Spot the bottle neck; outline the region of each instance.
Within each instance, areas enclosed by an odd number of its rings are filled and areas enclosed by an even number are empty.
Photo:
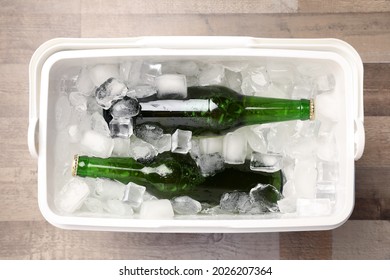
[[[243,98],[244,108],[242,115],[242,119],[245,125],[268,123],[271,122],[277,122],[295,120],[305,120],[314,119],[314,105],[313,100],[301,99],[302,100],[279,99],[274,98],[254,97],[248,96]]]
[[[76,176],[97,178],[101,177],[120,181],[126,183],[130,181],[142,183],[149,178],[153,173],[153,177],[163,177],[173,172],[163,164],[155,167],[149,167],[144,165],[132,158],[102,158],[82,156],[76,155],[73,162],[72,175]]]

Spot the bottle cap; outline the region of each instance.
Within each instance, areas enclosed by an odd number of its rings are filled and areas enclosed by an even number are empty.
[[[72,164],[72,176],[77,176],[77,172],[79,157],[80,156],[76,154],[75,156],[74,154],[74,158]]]
[[[314,120],[315,116],[315,108],[314,99],[310,99],[310,120]]]

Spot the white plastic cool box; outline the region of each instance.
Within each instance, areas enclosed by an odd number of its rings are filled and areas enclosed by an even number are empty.
[[[334,39],[270,39],[243,37],[141,37],[137,38],[103,39],[79,39],[61,38],[48,41],[39,47],[32,57],[29,70],[30,105],[29,120],[28,143],[31,155],[38,159],[38,199],[40,210],[47,221],[61,228],[91,230],[161,232],[257,232],[318,230],[331,229],[339,226],[347,220],[353,210],[354,202],[354,161],[361,157],[364,147],[363,108],[363,65],[358,53],[347,43]],[[194,216],[164,220],[151,220],[66,216],[59,214],[54,204],[54,190],[59,183],[53,172],[55,160],[52,152],[56,134],[54,112],[53,108],[59,95],[53,89],[58,88],[61,76],[71,67],[104,63],[119,63],[124,59],[140,58],[159,59],[171,59],[238,60],[242,58],[254,60],[258,59],[291,61],[296,63],[300,61],[319,61],[332,69],[336,82],[336,94],[342,111],[340,121],[335,132],[340,153],[339,171],[340,175],[336,204],[331,215],[316,217],[285,217],[281,215],[228,216],[202,217]]]

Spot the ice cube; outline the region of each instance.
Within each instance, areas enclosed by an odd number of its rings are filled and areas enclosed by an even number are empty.
[[[96,112],[100,112],[100,114],[103,110],[102,107],[98,104],[94,95],[94,94],[87,98],[87,111],[92,114]]]
[[[71,92],[69,95],[69,100],[71,104],[76,110],[81,111],[86,111],[87,109],[87,98],[79,92]]]
[[[294,126],[292,126],[286,123],[279,123],[274,125],[273,125],[267,134],[267,139],[268,145],[267,149],[269,152],[276,153],[283,153],[285,147],[289,144],[290,144],[291,138],[294,132]]]
[[[304,62],[306,63],[301,63],[297,65],[297,72],[303,76],[308,78],[323,75],[328,72],[328,68],[324,67],[323,63],[317,62]]]
[[[329,74],[325,75],[322,75],[317,78],[316,83],[317,88],[318,92],[329,92],[333,90],[335,86],[335,79],[333,75],[334,74]]]
[[[122,201],[126,202],[127,203],[132,207],[134,208],[138,208],[142,203],[143,202],[143,198],[146,188],[143,186],[138,185],[134,183],[131,182],[126,185],[123,198]]]
[[[332,209],[330,200],[328,199],[308,199],[298,198],[296,204],[297,202],[297,207],[296,205],[298,215],[303,216],[323,216],[328,215],[330,214]]]
[[[290,197],[286,198],[286,197],[277,202],[278,207],[281,213],[292,213],[296,212],[296,200],[298,200],[294,197]]]
[[[317,176],[316,163],[314,159],[301,159],[303,160],[298,160],[295,166],[294,173],[294,181],[293,181],[296,191],[297,197],[302,198],[315,198],[315,189]]]
[[[161,75],[161,64],[159,63],[155,63],[145,62],[142,64],[141,71],[140,80],[140,84],[149,85],[154,85],[155,83],[155,79],[156,77]]]
[[[319,199],[320,198],[324,198],[328,199],[333,203],[335,203],[336,199],[336,183],[331,181],[318,181],[316,187],[316,193],[315,198]]]
[[[292,99],[309,99],[313,98],[316,92],[316,88],[315,87],[312,83],[306,82],[304,83],[298,83],[294,85],[291,96],[292,96]]]
[[[92,114],[90,121],[90,128],[94,131],[105,136],[110,136],[110,130],[105,120],[102,115],[97,112],[96,112]],[[87,127],[87,126],[88,125],[84,126]]]
[[[190,131],[178,129],[173,133],[172,138],[172,143],[171,152],[185,154],[189,152],[191,148],[191,144],[192,132]]]
[[[283,166],[283,155],[279,154],[266,154],[255,152],[253,152],[252,155],[250,165],[250,169],[254,171],[259,171],[272,173],[273,172],[279,171]]]
[[[124,97],[124,98],[113,104],[111,108],[110,109],[110,114],[115,118],[128,118],[137,116],[139,113],[141,108],[139,103],[136,99],[128,97]]]
[[[119,200],[114,199],[110,199],[108,200],[107,200],[104,206],[104,209],[109,213],[113,215],[124,216],[129,216],[133,215],[134,212],[131,206]]]
[[[113,139],[114,141],[114,146],[112,154],[116,156],[125,157],[129,157],[130,155],[130,139],[128,138],[119,138],[117,137]]]
[[[111,199],[122,200],[124,195],[125,189],[125,185],[117,181],[112,180],[108,179],[102,179],[98,178],[100,179],[96,179],[95,188],[93,193],[94,197],[104,200]]]
[[[338,162],[334,161],[318,161],[317,166],[318,176],[317,181],[320,182],[337,182],[339,177],[339,169]]]
[[[134,134],[139,138],[145,141],[156,140],[160,139],[163,135],[163,129],[157,125],[156,124],[152,124],[144,123],[146,124],[137,125],[135,129]]]
[[[174,212],[181,215],[194,215],[200,212],[202,209],[201,203],[197,201],[188,196],[179,196],[181,197],[176,197],[171,200],[171,202]]]
[[[141,70],[143,63],[142,61],[138,60],[131,62],[131,67],[129,71],[128,80],[127,78],[127,83],[129,87],[133,87],[140,83]]]
[[[153,159],[158,153],[155,147],[149,143],[146,142],[134,136],[133,135],[130,139],[130,156],[135,159],[138,160],[145,160],[147,161]]]
[[[74,69],[71,68],[70,73],[62,76],[60,82],[60,93],[66,95],[73,91],[78,91],[77,86],[77,82],[78,76],[77,74],[73,75],[72,73]]]
[[[133,65],[131,61],[125,61],[119,64],[119,79],[125,82],[128,82],[132,66]]]
[[[223,137],[203,137],[205,138],[200,138],[199,142],[200,148],[200,152],[203,154],[212,154],[217,153],[222,154],[223,148]]]
[[[243,78],[241,88],[243,94],[246,95],[259,95],[267,89],[270,84],[270,79],[266,69],[263,65],[258,67],[250,67],[244,70],[242,73]]]
[[[282,193],[285,198],[294,197],[296,197],[296,192],[295,187],[292,180],[288,180],[283,186],[283,191]]]
[[[89,96],[92,94],[95,87],[95,86],[90,77],[88,69],[85,67],[83,67],[77,79],[76,84],[78,91],[84,95],[85,96]]]
[[[122,98],[127,94],[128,90],[127,86],[122,82],[117,79],[113,78],[109,78],[102,84],[96,90],[95,94],[97,103],[103,108],[105,109],[109,109],[114,102]]]
[[[150,144],[151,144],[157,149],[158,153],[162,153],[167,151],[171,151],[172,145],[172,138],[171,134],[163,134],[161,138],[154,140],[155,139],[150,139]]]
[[[92,156],[106,158],[111,156],[114,145],[113,139],[112,139],[97,132],[92,130],[89,130],[84,133],[81,139],[80,146],[81,144],[82,151]]]
[[[238,211],[237,206],[238,201],[241,195],[245,195],[245,193],[244,192],[240,192],[234,191],[236,192],[225,193],[221,196],[220,203],[219,205],[222,210],[229,212],[236,212]]]
[[[294,175],[295,163],[295,159],[292,159],[287,156],[285,156],[283,160],[283,173],[285,180],[292,180]]]
[[[275,86],[283,92],[288,95],[290,95],[293,89],[295,82],[296,69],[295,68],[292,64],[277,62],[272,62],[267,64],[267,70],[273,86]]]
[[[310,157],[314,156],[316,152],[318,147],[317,142],[317,138],[313,136],[309,137],[300,137],[297,135],[293,135],[295,136],[290,137],[290,142],[285,144],[284,150],[286,154],[292,158],[296,158],[297,159]]]
[[[295,129],[297,133],[301,136],[306,137],[317,137],[318,135],[321,123],[317,120],[312,120],[314,121],[308,120],[302,121],[297,119]]]
[[[225,75],[223,66],[218,64],[212,64],[214,65],[209,65],[200,72],[199,77],[199,86],[215,85],[223,84]]]
[[[201,154],[200,147],[200,142],[198,138],[196,138],[191,140],[191,145],[190,154],[193,159],[197,159]]]
[[[262,213],[263,212],[275,212],[279,211],[277,204],[277,201],[284,197],[283,196],[274,186],[267,184],[268,185],[259,184],[258,185],[250,190],[249,196],[250,196],[252,201],[258,206]]]
[[[160,200],[154,200],[144,201],[141,206],[140,213],[140,218],[143,219],[169,219],[173,218],[174,214],[174,212],[170,201],[166,199],[162,199]]]
[[[338,102],[338,99],[335,93],[323,93],[316,96],[314,104],[315,104],[315,117],[322,122],[323,121],[327,121],[336,122],[339,120],[341,111],[340,108],[340,102]]]
[[[235,192],[226,193],[221,196],[219,207],[219,212],[224,213],[222,212],[229,213],[239,213],[243,214],[247,213],[251,213],[253,214],[256,207],[258,206],[254,204],[254,203],[250,196],[247,193],[243,192],[233,191]],[[216,208],[211,211],[215,213]]]
[[[129,138],[133,133],[133,120],[130,118],[114,118],[110,121],[109,125],[110,131],[112,137]]]
[[[224,169],[224,160],[220,154],[218,153],[214,153],[212,154],[204,154],[199,156],[196,160],[196,162],[199,167],[201,171],[203,176],[210,176],[215,174],[215,173]]]
[[[241,92],[242,77],[241,73],[237,72],[234,72],[229,70],[225,70],[226,86],[231,89],[239,93]]]
[[[330,133],[321,133],[318,138],[318,144],[317,155],[321,160],[328,161],[334,161],[338,159],[338,152],[336,140],[334,133]]]
[[[56,103],[55,112],[55,118],[57,130],[61,130],[65,128],[68,125],[71,118],[72,113],[72,109],[67,97],[65,96],[60,96]]]
[[[224,69],[225,68],[230,71],[238,73],[242,71],[246,68],[248,67],[248,62],[244,61],[227,61],[223,62]]]
[[[168,98],[185,99],[187,96],[187,87],[186,78],[184,75],[172,74],[167,74],[159,76],[155,79],[155,83],[157,91],[157,97],[161,99],[164,98]]]
[[[56,204],[59,209],[67,213],[72,213],[81,207],[85,199],[89,196],[90,190],[88,184],[84,181],[78,178],[73,178],[66,183],[59,193],[56,199]]]
[[[226,134],[223,140],[223,156],[225,160],[226,163],[233,164],[241,164],[245,162],[247,150],[247,142],[244,134],[242,133],[229,133],[227,134]]]
[[[170,134],[163,134],[163,129],[158,126],[154,124],[141,124],[136,127],[135,131],[135,135],[139,138],[153,145],[157,150],[160,153],[171,150],[171,138],[172,138]]]
[[[250,213],[254,206],[252,201],[250,197],[247,193],[242,193],[244,192],[240,193],[237,203],[236,209],[237,209],[239,213]]]
[[[271,83],[266,90],[262,91],[257,94],[256,93],[253,95],[257,96],[275,98],[281,98],[290,99],[290,93],[281,89],[278,85]]]
[[[196,76],[188,76],[186,77],[187,87],[199,86],[199,84],[198,77]]]
[[[155,200],[159,200],[157,198],[146,191],[145,192],[143,196],[143,201]]]
[[[119,70],[118,65],[114,64],[100,64],[102,65],[97,65],[93,67],[89,70],[89,74],[94,86],[98,87],[100,86],[106,81],[110,78],[114,78],[115,79],[119,78]]]
[[[93,213],[102,213],[103,211],[103,204],[99,199],[91,197],[89,197],[85,199],[84,204],[89,211]]]
[[[82,134],[78,126],[76,125],[70,125],[68,128],[69,140],[71,143],[75,143],[79,142],[82,136]]]
[[[162,70],[163,74],[182,74],[186,76],[195,76],[199,74],[199,68],[197,64],[195,62],[191,61],[169,61],[171,62],[167,62],[162,65]]]
[[[261,128],[261,126],[256,126],[254,127],[248,127],[245,132],[246,132],[246,136],[248,143],[248,144],[253,151],[261,153],[266,153],[267,149],[266,133],[269,130]]]
[[[151,96],[157,93],[157,91],[155,87],[150,85],[139,85],[133,87],[128,90],[127,95],[128,97],[141,99],[144,98]]]

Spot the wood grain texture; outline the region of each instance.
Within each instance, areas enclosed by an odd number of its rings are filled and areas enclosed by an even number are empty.
[[[45,222],[0,222],[0,244],[5,245],[0,247],[0,257],[10,259],[184,259],[279,259],[279,233],[257,234],[167,234],[143,233],[123,233],[61,230],[50,225]]]
[[[390,116],[390,63],[364,64],[364,71],[365,73],[364,78],[364,109],[365,115],[370,116]]]
[[[365,0],[330,0],[326,1],[316,0],[299,0],[299,12],[302,13],[357,13],[380,12],[390,12],[390,2],[387,0],[373,0],[369,1]]]
[[[365,221],[349,221],[341,227],[333,231],[333,237],[332,258],[335,259],[383,259],[390,260],[390,240],[389,236],[390,228],[390,221],[375,221],[367,220]]]
[[[199,14],[179,15],[146,15],[104,14],[93,15],[84,13],[81,18],[82,24],[81,37],[111,37],[153,35],[223,35],[280,38],[313,38],[330,37],[344,40],[356,48],[364,62],[390,62],[390,16],[385,13],[371,13],[365,14],[350,13],[346,14],[253,14],[248,14],[244,16],[235,14],[218,15]]]
[[[302,232],[280,233],[280,259],[298,259],[302,260],[307,259],[332,259],[332,231],[314,231],[312,232]]]
[[[0,212],[0,259],[279,259],[390,259],[390,109],[390,4],[385,0],[299,1],[246,0],[242,1],[198,1],[170,0],[101,1],[73,0],[65,2],[50,0],[25,1],[0,0],[0,95],[2,102],[0,113],[0,196],[2,208]],[[363,157],[356,164],[356,194],[355,208],[349,221],[334,231],[257,234],[156,234],[77,231],[61,230],[47,223],[39,211],[37,203],[37,163],[29,155],[27,147],[28,107],[28,64],[32,54],[41,43],[55,37],[117,37],[143,35],[231,35],[281,38],[303,37],[308,38],[333,37],[345,40],[354,46],[363,58],[365,72],[364,87],[366,147]]]
[[[376,166],[381,167],[390,167],[390,118],[386,116],[384,117],[366,116],[364,121],[365,127],[365,132],[366,140],[364,153],[362,159],[355,163],[357,167],[372,167]]]
[[[236,1],[214,0],[191,1],[179,0],[161,0],[157,1],[151,0],[134,0],[130,2],[123,0],[118,0],[110,1],[109,5],[103,0],[92,1],[88,0],[81,0],[81,12],[84,14],[99,14],[99,13],[139,15],[152,14],[156,15],[163,14],[240,14],[257,13],[261,14],[270,13],[293,13],[298,11],[298,0],[283,0],[279,1],[267,0],[248,0]]]

